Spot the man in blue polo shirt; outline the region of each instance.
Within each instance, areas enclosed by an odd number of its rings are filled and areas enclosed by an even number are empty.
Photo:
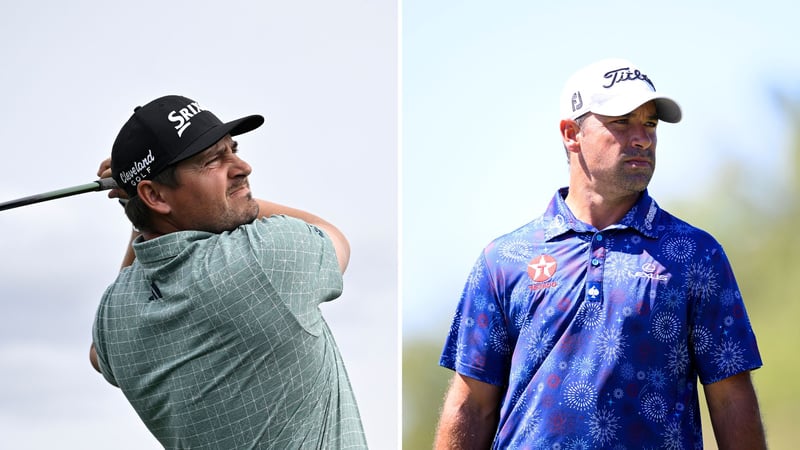
[[[545,448],[549,449],[634,448],[694,449],[703,447],[698,385],[702,383],[719,448],[766,448],[764,433],[750,372],[762,365],[756,341],[731,266],[720,244],[711,236],[662,210],[646,190],[655,168],[656,129],[659,121],[678,123],[682,112],[675,101],[656,93],[652,78],[627,60],[603,60],[582,69],[569,79],[562,94],[560,131],[569,163],[569,186],[558,191],[541,217],[491,242],[477,260],[464,288],[439,364],[455,371],[444,405],[437,435],[437,448]]]

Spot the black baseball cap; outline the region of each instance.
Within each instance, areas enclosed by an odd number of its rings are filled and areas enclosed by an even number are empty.
[[[140,181],[152,178],[170,165],[186,159],[207,149],[228,134],[234,136],[254,130],[263,124],[264,118],[260,115],[250,115],[230,122],[224,123],[209,111],[205,110],[195,101],[182,96],[170,95],[156,99],[145,105],[136,107],[133,114],[118,133],[112,148],[111,165],[112,175],[118,186],[124,189],[130,197],[137,195],[137,186]]]

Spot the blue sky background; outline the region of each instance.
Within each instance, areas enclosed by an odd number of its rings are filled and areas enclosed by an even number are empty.
[[[169,93],[190,97],[226,121],[257,112],[266,118],[265,126],[237,138],[242,158],[254,166],[250,181],[255,196],[311,211],[332,222],[348,236],[353,250],[342,297],[322,308],[342,351],[360,407],[369,443],[375,448],[392,448],[398,440],[397,187],[397,6],[395,2],[299,0],[295,1],[142,1],[132,2],[34,0],[4,3],[0,17],[0,134],[4,143],[0,201],[92,181],[101,160],[108,156],[116,134],[135,106]],[[121,394],[90,367],[88,360],[92,320],[102,292],[117,274],[130,226],[119,205],[98,192],[0,212],[0,447],[18,449],[154,449],[159,447]]]
[[[734,161],[746,165],[753,195],[767,195],[769,190],[785,182],[787,126],[770,89],[800,95],[800,41],[797,37],[798,4],[789,1],[729,2],[643,2],[609,1],[534,2],[517,0],[499,2],[463,1],[437,2],[403,1],[402,70],[402,254],[403,340],[425,337],[443,340],[469,270],[483,247],[494,238],[512,230],[540,215],[557,188],[568,184],[567,164],[558,130],[559,97],[564,81],[577,69],[596,60],[614,56],[628,59],[639,65],[661,91],[677,100],[684,112],[682,123],[659,125],[658,165],[649,191],[664,208],[704,192],[721,174],[721,168]]]

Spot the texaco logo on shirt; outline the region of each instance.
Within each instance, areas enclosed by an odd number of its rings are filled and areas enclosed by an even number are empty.
[[[536,290],[551,287],[555,287],[558,283],[554,281],[547,282],[554,276],[558,265],[556,260],[551,255],[543,254],[532,259],[527,266],[527,270],[529,277],[535,282],[531,286],[531,290]]]

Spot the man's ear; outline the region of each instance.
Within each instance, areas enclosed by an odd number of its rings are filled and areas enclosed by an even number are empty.
[[[162,194],[161,190],[163,186],[154,183],[149,180],[142,180],[137,186],[137,192],[139,197],[147,206],[150,209],[157,213],[165,215],[171,213],[171,207]]]
[[[576,121],[569,119],[565,119],[560,121],[560,129],[563,143],[568,152],[580,152],[580,144],[577,139],[577,136],[580,131],[580,127]]]

